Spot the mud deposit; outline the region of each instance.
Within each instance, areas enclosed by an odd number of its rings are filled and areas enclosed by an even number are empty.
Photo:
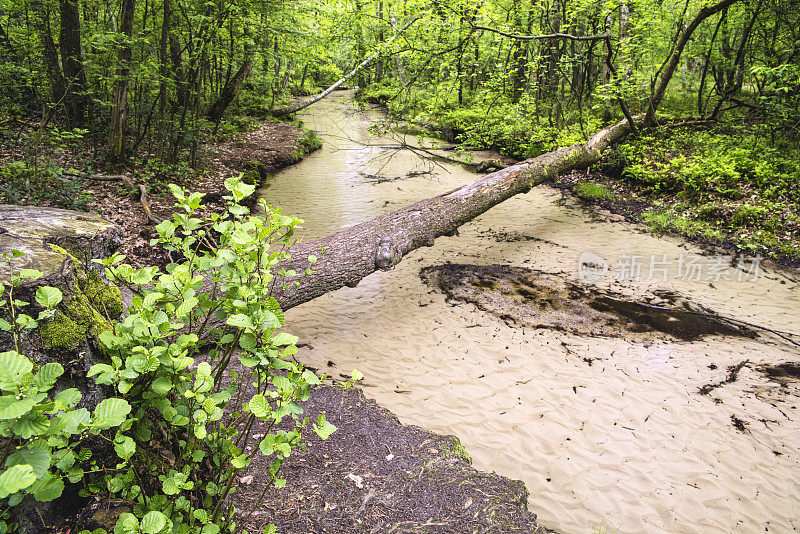
[[[421,276],[431,285],[438,287],[451,299],[475,304],[479,308],[515,325],[537,328],[549,328],[589,336],[623,337],[627,339],[655,340],[666,334],[675,339],[689,341],[713,334],[733,336],[756,337],[755,331],[724,321],[711,311],[695,305],[674,293],[663,291],[641,297],[642,301],[633,301],[619,293],[592,286],[577,284],[535,269],[506,265],[480,265],[446,264],[422,269]]]

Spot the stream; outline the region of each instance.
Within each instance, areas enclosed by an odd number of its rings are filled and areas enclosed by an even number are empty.
[[[650,339],[590,336],[563,330],[522,326],[448,296],[419,276],[422,269],[443,264],[501,264],[533,269],[580,284],[579,260],[607,261],[607,271],[592,271],[593,284],[637,299],[661,290],[677,293],[703,309],[782,332],[800,333],[800,272],[754,261],[742,265],[712,256],[676,237],[656,237],[614,215],[591,211],[553,189],[540,187],[501,204],[459,229],[459,236],[438,238],[433,247],[412,251],[394,270],[371,274],[356,287],[341,289],[287,311],[287,329],[304,342],[297,359],[338,378],[356,368],[366,376],[361,385],[365,394],[398,415],[401,422],[460,437],[476,468],[524,481],[530,492],[528,505],[544,526],[565,533],[800,532],[800,422],[797,379],[767,375],[762,368],[800,360],[800,349],[777,335],[761,330],[755,339],[714,335],[684,342],[663,334]],[[324,139],[324,147],[299,164],[281,171],[261,194],[271,204],[305,220],[301,234],[307,239],[319,237],[473,181],[477,176],[457,165],[433,164],[408,152],[385,148],[387,141],[366,130],[381,113],[352,106],[349,93],[338,92],[300,113],[300,118]],[[730,368],[743,363],[733,381],[725,383]],[[720,384],[701,395],[701,387]]]

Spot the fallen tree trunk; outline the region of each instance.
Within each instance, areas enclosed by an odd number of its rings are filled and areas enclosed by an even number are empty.
[[[607,147],[631,131],[630,122],[626,119],[597,133],[586,143],[562,148],[484,176],[469,184],[444,194],[428,199],[316,240],[300,243],[290,249],[291,259],[280,264],[273,272],[281,268],[301,273],[311,268],[315,273],[299,280],[297,285],[288,283],[283,291],[276,296],[284,309],[288,309],[345,286],[354,287],[364,278],[377,270],[389,270],[397,264],[410,252],[423,246],[432,246],[436,237],[455,234],[458,228],[498,204],[537,185],[554,180],[559,174],[596,163]],[[317,256],[317,263],[312,266],[308,260],[309,255]],[[289,281],[277,279],[276,288]]]

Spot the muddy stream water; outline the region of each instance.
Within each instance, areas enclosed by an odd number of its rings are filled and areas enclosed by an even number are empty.
[[[800,273],[762,262],[742,265],[712,256],[678,238],[656,237],[612,215],[592,212],[552,189],[541,187],[505,202],[461,228],[458,236],[437,238],[434,246],[412,252],[394,270],[372,274],[355,288],[344,288],[288,311],[287,327],[305,343],[297,357],[304,363],[336,376],[356,368],[364,374],[363,391],[408,423],[460,437],[477,468],[524,481],[530,491],[529,506],[545,526],[566,533],[599,532],[790,532],[800,530],[800,421],[797,379],[765,374],[766,367],[800,361],[798,347],[764,330],[755,338],[712,334],[690,341],[659,334],[646,339],[595,336],[516,323],[464,301],[450,298],[419,275],[423,268],[445,264],[504,265],[534,269],[579,285],[579,257],[604,258],[609,269],[592,283],[636,300],[664,289],[719,314],[784,332],[800,333]],[[358,143],[387,144],[366,130],[381,114],[352,107],[348,93],[337,93],[304,111],[301,119],[324,138],[325,147],[294,167],[282,171],[262,194],[268,202],[304,219],[305,238],[322,236],[472,181],[477,176],[456,165],[433,165],[412,154]],[[724,383],[736,366],[735,380]]]

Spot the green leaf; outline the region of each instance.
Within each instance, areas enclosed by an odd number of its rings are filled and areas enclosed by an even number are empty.
[[[242,334],[239,340],[239,344],[242,349],[251,351],[255,349],[257,345],[257,339],[255,335],[251,333],[247,332]]]
[[[210,366],[207,362],[202,362],[198,367],[195,378],[193,391],[201,393],[209,391],[213,388],[213,377],[211,376],[212,370]]]
[[[33,369],[33,363],[27,358],[14,351],[0,352],[0,389],[8,390],[21,385],[23,377]]]
[[[251,329],[255,329],[250,317],[244,314],[236,314],[231,316],[226,319],[226,324],[239,328],[243,329],[247,328]]]
[[[54,400],[57,402],[60,402],[69,407],[73,407],[82,399],[82,394],[75,388],[69,388],[57,393]]]
[[[1,397],[0,398],[0,420],[14,420],[28,413],[37,403],[36,399],[32,397],[28,397],[17,401],[14,395],[6,395]]]
[[[12,467],[16,465],[28,465],[32,467],[36,476],[42,476],[50,468],[51,456],[46,450],[37,448],[27,448],[15,452],[9,456],[6,462],[6,467]]]
[[[55,464],[57,468],[63,472],[66,472],[72,468],[76,460],[74,453],[68,449],[63,449],[55,452],[53,456],[57,460]]]
[[[84,471],[79,467],[73,467],[68,470],[67,474],[68,478],[71,483],[76,483],[83,479],[84,475]]]
[[[311,385],[317,385],[321,383],[320,378],[312,371],[307,369],[302,372],[302,377],[305,382]]]
[[[208,513],[203,509],[195,509],[192,513],[193,517],[202,523],[207,523],[208,521]]]
[[[49,362],[41,367],[34,377],[34,383],[37,387],[39,391],[47,391],[52,388],[52,387],[60,376],[64,373],[64,369],[61,364],[54,362]]]
[[[28,490],[29,492],[33,493],[35,499],[42,502],[49,502],[61,496],[65,485],[61,478],[53,476],[49,473],[45,473],[45,475],[37,480]]]
[[[132,513],[122,513],[119,517],[115,525],[114,534],[138,534],[139,528],[139,521]]]
[[[151,384],[150,391],[160,396],[164,396],[171,390],[173,386],[172,382],[169,378],[165,377],[160,377]]]
[[[37,269],[24,268],[19,271],[18,276],[24,279],[37,279],[42,277],[43,273]]]
[[[30,439],[31,437],[40,435],[47,431],[50,425],[50,421],[46,416],[39,414],[26,414],[25,416],[20,418],[15,421],[12,427],[15,434],[25,440]]]
[[[42,286],[37,289],[35,296],[37,302],[42,306],[46,308],[53,308],[61,302],[63,298],[63,294],[58,288],[47,286]]]
[[[121,459],[126,460],[132,457],[136,450],[136,445],[134,441],[130,436],[118,435],[115,440],[114,444],[115,450]]]
[[[141,532],[144,534],[156,534],[162,531],[167,526],[167,518],[163,513],[156,511],[149,511],[142,519],[140,525]]]
[[[337,430],[335,426],[326,420],[325,414],[320,414],[317,422],[313,426],[314,431],[320,438],[324,440],[328,438],[331,434]]]
[[[353,382],[363,380],[364,376],[361,372],[356,369],[354,369],[351,373],[351,378]]]
[[[265,418],[271,411],[271,407],[270,406],[267,399],[261,394],[255,394],[248,403],[248,409],[257,417],[261,419]]]
[[[199,301],[196,297],[190,296],[183,301],[180,306],[176,309],[175,314],[177,317],[182,318],[188,316],[191,312],[197,305]]]
[[[288,393],[292,391],[292,386],[290,382],[286,377],[278,375],[273,377],[273,385],[275,386],[279,393],[284,394]]]
[[[167,495],[175,495],[180,492],[180,488],[174,479],[169,477],[164,479],[162,486],[163,492]]]
[[[271,341],[273,345],[279,346],[288,345],[293,345],[297,343],[299,339],[298,337],[284,332],[276,334]]]
[[[120,425],[131,411],[131,407],[129,403],[123,399],[117,398],[111,398],[101,401],[95,409],[92,420],[92,425],[96,428],[102,430],[108,429]]]
[[[157,302],[165,296],[162,292],[154,291],[147,294],[144,298],[143,302],[142,307],[147,310],[153,310]]]
[[[86,376],[88,377],[92,377],[99,374],[104,373],[110,373],[114,372],[114,368],[110,365],[102,363],[98,363],[100,364],[95,364],[91,366]]]
[[[168,238],[173,236],[175,231],[175,226],[173,222],[169,220],[165,220],[158,224],[155,228],[161,238]]]
[[[197,374],[200,375],[210,377],[212,374],[212,369],[209,363],[207,362],[203,362],[198,365],[197,372]]]
[[[58,418],[63,420],[66,424],[64,432],[69,435],[76,434],[82,431],[82,429],[90,424],[91,416],[86,408],[82,408],[80,409],[74,410],[67,412],[58,415]]]
[[[29,465],[15,465],[4,471],[0,477],[0,498],[4,498],[28,487],[35,482],[36,478],[33,467]]]

